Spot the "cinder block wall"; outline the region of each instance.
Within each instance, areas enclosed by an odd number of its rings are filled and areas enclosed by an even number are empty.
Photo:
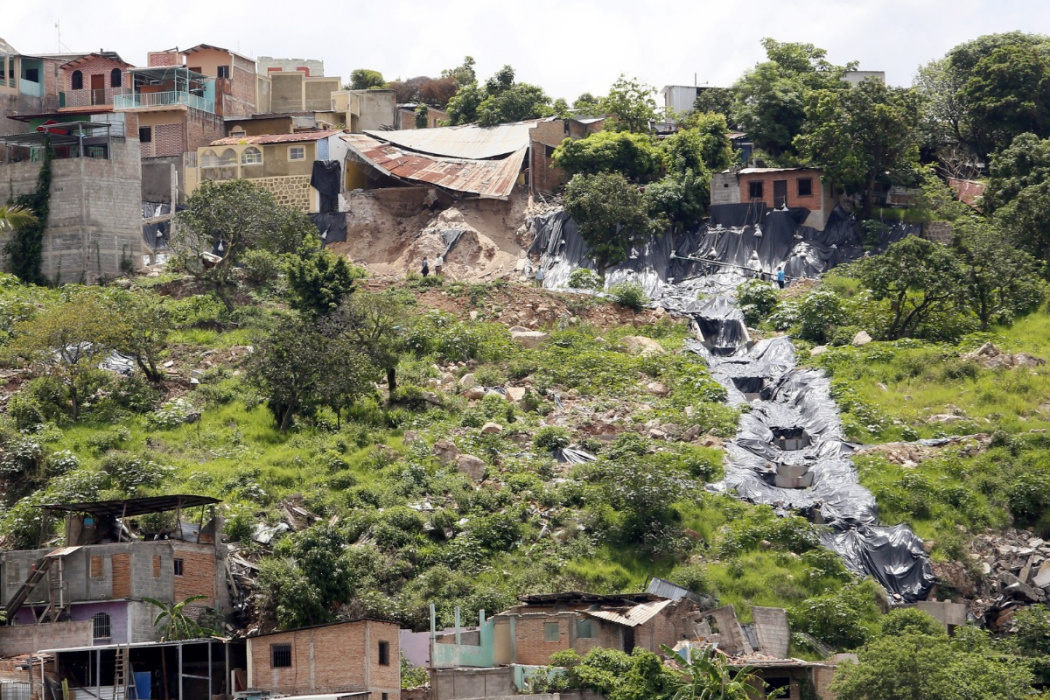
[[[101,278],[121,275],[121,261],[126,259],[134,267],[140,267],[142,258],[141,217],[141,166],[138,139],[113,139],[110,159],[84,158],[54,160],[49,219],[45,232],[42,271],[47,278],[60,283],[81,282],[93,283]],[[0,191],[4,200],[34,190],[41,163],[37,162],[0,164]],[[5,243],[9,235],[0,237],[0,244]]]

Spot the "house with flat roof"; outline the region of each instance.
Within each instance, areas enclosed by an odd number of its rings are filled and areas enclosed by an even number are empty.
[[[801,168],[746,168],[713,174],[711,184],[711,204],[761,204],[770,209],[803,209],[806,216],[803,224],[821,231],[838,201],[831,185],[822,181],[822,169],[813,167]]]

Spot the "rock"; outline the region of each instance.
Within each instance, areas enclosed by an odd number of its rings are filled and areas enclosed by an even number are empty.
[[[506,399],[516,404],[521,402],[527,390],[523,387],[506,387]]]
[[[683,432],[680,438],[682,441],[691,442],[697,438],[701,434],[702,430],[701,426],[695,425]]]
[[[630,354],[644,356],[665,354],[665,350],[656,340],[642,336],[626,336],[621,339],[621,342]]]
[[[458,471],[467,475],[477,483],[483,479],[487,465],[483,460],[472,455],[466,454],[460,454],[455,459],[456,464]]]
[[[814,357],[818,356],[824,353],[828,350],[827,346],[823,345],[819,345],[810,349],[810,356]]]
[[[479,400],[485,396],[486,392],[483,388],[479,387],[472,387],[464,392],[464,396],[469,400]]]
[[[469,315],[471,320],[477,320],[478,314],[477,310],[471,310]]]
[[[427,387],[435,388],[439,387],[441,384],[440,380],[436,378],[429,378],[426,383]]]
[[[878,388],[883,391],[889,391],[888,386],[882,382],[878,382],[877,385]]]
[[[1039,588],[1045,588],[1050,585],[1050,561],[1046,561],[1041,565],[1039,569],[1032,578],[1032,584]]]
[[[534,349],[538,348],[541,344],[549,339],[549,334],[541,331],[518,331],[511,333],[512,340],[526,348]]]
[[[456,379],[454,375],[448,372],[447,372],[441,376],[441,384],[444,385],[451,384],[455,383]]]
[[[658,307],[654,308],[652,312],[653,317],[657,319],[663,318],[667,313],[666,309],[662,307],[658,306]]]
[[[872,338],[867,332],[863,331],[859,331],[854,337],[851,342],[852,345],[858,347],[863,346],[871,342],[872,342]]]
[[[669,395],[669,388],[661,382],[653,381],[646,384],[646,390],[650,393],[654,395],[663,397]]]
[[[481,429],[482,434],[498,434],[502,432],[502,426],[493,422],[486,422]]]
[[[459,450],[451,441],[445,440],[440,440],[434,444],[432,451],[443,464],[447,465],[455,461],[460,454]]]
[[[648,438],[656,440],[666,440],[668,436],[666,432],[660,429],[654,428],[648,431]]]
[[[528,329],[520,325],[515,325],[508,329],[511,334],[519,332],[527,332]]]
[[[459,383],[460,388],[465,391],[474,388],[476,385],[476,381],[475,376],[472,372],[464,375],[460,378]]]

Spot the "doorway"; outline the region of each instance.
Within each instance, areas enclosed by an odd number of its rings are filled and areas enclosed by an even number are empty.
[[[778,209],[786,206],[787,194],[787,180],[774,180],[773,183],[774,207]]]

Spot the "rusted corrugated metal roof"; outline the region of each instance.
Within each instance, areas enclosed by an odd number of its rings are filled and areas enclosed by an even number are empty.
[[[484,198],[506,199],[511,193],[521,170],[528,144],[503,158],[487,160],[475,159],[445,158],[410,152],[389,143],[385,143],[364,134],[344,134],[341,138],[346,142],[353,153],[366,163],[386,174],[407,181],[427,183],[452,191],[477,195]]]
[[[530,130],[535,127],[538,120],[507,124],[490,127],[480,127],[473,125],[390,131],[365,131],[367,135],[396,145],[412,151],[436,156],[465,159],[488,159],[507,155],[528,147]]]
[[[227,137],[211,142],[210,146],[226,146],[244,144],[264,144],[285,143],[318,141],[339,133],[339,130],[325,130],[320,131],[250,136],[235,136]]]
[[[582,611],[587,615],[629,627],[636,627],[650,620],[666,607],[671,604],[672,600],[662,600],[638,604],[622,612],[607,610]]]

